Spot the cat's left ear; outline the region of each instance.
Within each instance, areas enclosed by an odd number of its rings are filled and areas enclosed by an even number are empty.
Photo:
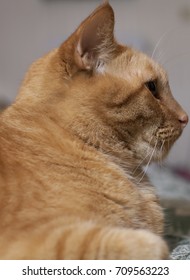
[[[77,65],[80,69],[89,70],[97,69],[102,67],[105,63],[109,61],[113,55],[116,48],[116,43],[114,39],[114,13],[112,8],[107,2],[94,11],[80,26],[77,31],[78,38],[77,43],[75,49],[75,61]]]

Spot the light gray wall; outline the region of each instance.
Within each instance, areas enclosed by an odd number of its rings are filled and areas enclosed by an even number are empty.
[[[96,6],[103,1],[51,0],[0,0],[0,101],[5,99],[9,102],[13,101],[17,93],[21,81],[28,67],[34,60],[53,48],[59,45]],[[118,0],[116,1],[110,1],[115,11],[116,21],[116,37],[123,43],[127,43],[145,51],[151,54],[160,37],[167,31],[156,52],[155,57],[158,61],[164,65],[168,72],[173,93],[176,98],[183,106],[190,116],[190,25],[190,0]],[[173,149],[168,161],[173,165],[180,165],[190,167],[190,124],[182,136]]]

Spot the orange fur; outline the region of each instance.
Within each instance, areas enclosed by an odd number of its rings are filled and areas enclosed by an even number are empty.
[[[187,121],[187,116],[178,103],[172,97],[166,74],[162,68],[145,55],[132,49],[118,44],[113,36],[114,22],[114,14],[109,4],[105,3],[94,11],[62,45],[34,63],[26,75],[15,103],[2,113],[0,119],[0,247],[0,259],[163,259],[168,257],[167,246],[162,238],[163,228],[163,214],[153,187],[146,176],[142,178],[142,166],[152,160],[159,160],[167,154],[169,149],[181,133]],[[148,81],[155,81],[158,96],[154,96],[148,86]]]

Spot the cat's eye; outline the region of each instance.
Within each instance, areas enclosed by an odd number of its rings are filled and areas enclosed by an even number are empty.
[[[154,97],[158,99],[158,94],[156,81],[150,81],[146,82],[145,86],[146,84],[146,86],[152,94]]]

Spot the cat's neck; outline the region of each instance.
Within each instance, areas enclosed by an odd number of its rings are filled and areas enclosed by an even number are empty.
[[[62,123],[62,120],[54,119],[50,111],[42,112],[40,114],[35,112],[31,107],[20,107],[18,101],[17,104],[7,109],[3,114],[1,121],[7,132],[8,138],[10,145],[17,145],[17,151],[19,154],[19,149],[26,154],[28,153],[32,154],[32,146],[42,154],[47,152],[47,150],[57,152],[57,154],[65,153],[65,151],[70,150],[77,155],[77,153],[82,154],[82,153],[92,155],[92,160],[97,157],[104,161],[118,168],[136,184],[140,183],[147,184],[148,180],[146,176],[143,172],[142,166],[140,164],[140,160],[134,157],[133,152],[127,147],[126,143],[114,138],[108,133],[106,139],[101,139],[101,129],[97,137],[97,144],[90,142],[90,139],[84,139],[75,132],[69,127]]]

